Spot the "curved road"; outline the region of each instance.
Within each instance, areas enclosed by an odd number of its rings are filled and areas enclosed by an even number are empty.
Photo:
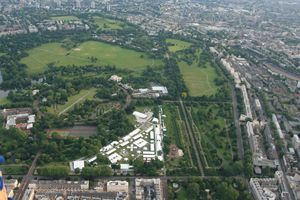
[[[126,94],[126,102],[124,106],[123,105],[122,110],[125,110],[130,104],[132,100],[131,96],[127,90],[121,86],[118,87]]]

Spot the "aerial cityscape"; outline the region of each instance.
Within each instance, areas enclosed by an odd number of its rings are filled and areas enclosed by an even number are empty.
[[[0,200],[300,200],[300,0],[295,0],[68,0],[0,0]]]

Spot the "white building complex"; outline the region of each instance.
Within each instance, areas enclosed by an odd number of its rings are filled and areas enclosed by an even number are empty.
[[[153,116],[153,113],[151,112],[142,113],[137,111],[134,111],[133,114],[135,117],[137,122],[140,123],[145,123],[150,120]]]
[[[135,116],[139,126],[134,130],[127,135],[121,138],[117,141],[113,141],[108,145],[100,149],[100,154],[107,156],[112,164],[120,164],[128,162],[129,158],[133,159],[138,157],[142,157],[144,161],[150,161],[154,159],[158,159],[163,161],[162,144],[163,146],[163,136],[164,124],[162,115],[162,109],[160,109],[159,115],[158,119],[153,117],[153,113],[149,111],[143,113],[135,111],[133,114]]]
[[[10,129],[12,127],[17,127],[26,129],[30,129],[32,128],[35,121],[35,115],[33,115],[26,113],[21,113],[23,114],[8,115],[7,117],[5,129]]]
[[[168,89],[164,86],[154,86],[150,89],[152,89],[152,91],[154,91],[164,95],[167,95],[168,93]]]
[[[76,160],[69,163],[70,167],[70,169],[73,173],[76,169],[82,170],[85,166],[85,162],[86,161],[82,160],[78,159],[80,160]]]
[[[118,83],[122,81],[122,77],[116,75],[112,75],[109,79],[111,81],[117,82]]]
[[[164,86],[153,86],[149,88],[142,88],[134,90],[133,91],[132,96],[136,98],[156,98],[169,95],[168,94],[168,89]]]

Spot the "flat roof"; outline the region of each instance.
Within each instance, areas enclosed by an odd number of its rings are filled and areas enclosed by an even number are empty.
[[[145,119],[147,118],[147,115],[143,113],[136,111],[134,111],[133,114],[134,116]]]

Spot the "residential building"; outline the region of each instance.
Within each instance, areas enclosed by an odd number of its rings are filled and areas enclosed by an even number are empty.
[[[274,178],[251,178],[250,181],[250,187],[255,200],[275,200],[277,196],[275,192],[276,191],[278,190],[277,180]]]
[[[136,192],[136,200],[145,200],[150,199],[161,200],[163,199],[162,192],[162,188],[160,179],[156,179],[152,178],[154,179],[137,179],[135,180]]]
[[[129,185],[127,181],[108,181],[107,184],[107,192],[124,192],[128,193],[128,187]]]

